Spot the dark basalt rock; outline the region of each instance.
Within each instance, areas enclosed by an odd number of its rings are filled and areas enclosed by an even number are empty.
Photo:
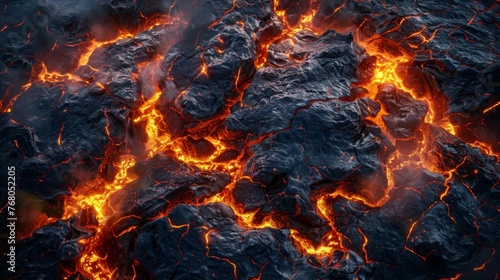
[[[46,2],[34,0],[19,2],[2,3],[2,32],[0,32],[0,45],[2,50],[0,54],[0,91],[2,95],[2,108],[6,108],[11,99],[21,91],[21,87],[29,82],[32,75],[43,71],[42,61],[48,71],[65,72],[72,72],[78,65],[80,55],[86,51],[90,44],[92,39],[102,42],[115,38],[123,31],[133,33],[147,24],[146,20],[163,16],[182,16],[188,20],[192,15],[190,8],[199,8],[203,1],[180,2],[171,0],[154,2],[142,1],[114,1],[108,2],[89,0],[81,1],[77,3],[64,1],[52,1]],[[170,38],[175,37],[175,29],[167,33]],[[137,63],[129,63],[126,67],[134,67]]]
[[[235,222],[235,216],[230,208],[221,204],[209,204],[202,207],[197,207],[186,205],[180,205],[173,209],[167,216],[148,223],[137,231],[136,256],[140,262],[145,264],[145,277],[166,279],[179,278],[218,279],[248,279],[260,277],[264,279],[317,278],[340,279],[351,279],[348,275],[358,268],[362,260],[354,252],[349,252],[337,260],[335,269],[333,265],[326,269],[315,268],[309,264],[307,258],[299,254],[288,238],[289,231],[273,229],[251,230],[243,230]],[[161,246],[156,244],[161,239]],[[241,240],[235,244],[234,240]],[[175,266],[169,265],[176,262]]]
[[[160,101],[162,111],[174,110],[182,113],[183,122],[186,127],[190,127],[200,122],[211,119],[219,114],[235,91],[255,73],[255,62],[257,58],[257,43],[262,40],[266,40],[265,36],[277,34],[279,27],[268,1],[257,1],[252,4],[222,1],[208,1],[200,11],[203,15],[192,18],[195,22],[190,24],[189,35],[168,51],[162,64],[163,69],[166,74],[166,82],[164,92]],[[206,11],[213,11],[214,18],[207,18],[205,14],[212,14]],[[171,129],[172,135],[179,132]]]
[[[25,124],[32,131],[39,153],[29,154],[14,163],[19,166],[20,184],[26,186],[27,190],[45,200],[53,201],[61,195],[66,195],[77,185],[94,177],[107,149],[112,145],[120,149],[126,141],[138,136],[125,133],[131,129],[130,111],[139,105],[140,93],[151,96],[153,92],[139,91],[147,85],[142,81],[141,87],[134,77],[138,71],[137,65],[153,59],[162,48],[160,44],[168,44],[168,40],[165,36],[170,34],[168,27],[164,29],[157,28],[149,30],[131,39],[122,40],[111,46],[104,47],[93,53],[89,60],[89,65],[79,68],[73,73],[74,77],[65,82],[53,83],[35,82],[14,102],[10,116],[13,122]]]
[[[31,279],[35,278],[48,279],[55,279],[61,274],[76,271],[76,265],[80,256],[84,251],[84,245],[80,244],[78,240],[88,238],[94,233],[97,222],[93,217],[93,212],[91,209],[80,212],[70,219],[66,221],[58,221],[40,228],[35,231],[32,236],[26,239],[22,240],[16,244],[16,273],[12,273],[6,269],[5,264],[0,275],[1,279]]]
[[[237,105],[225,123],[229,129],[248,132],[254,135],[260,135],[288,128],[297,112],[309,106],[316,101],[326,101],[332,99],[346,98],[350,96],[350,84],[357,81],[357,72],[360,61],[369,57],[359,47],[353,44],[352,37],[338,34],[331,31],[319,36],[306,32],[299,33],[291,39],[269,47],[267,63],[255,74],[249,87],[244,93],[242,103]]]
[[[499,101],[499,6],[495,1],[307,1],[303,0],[269,1],[220,0],[214,1],[89,1],[72,2],[30,1],[3,3],[0,30],[0,136],[0,181],[6,182],[6,167],[15,165],[19,206],[31,217],[50,217],[58,220],[38,228],[29,236],[17,241],[16,274],[4,269],[7,249],[1,243],[0,279],[86,279],[76,268],[91,239],[93,248],[117,279],[439,279],[467,275],[491,260],[500,239],[500,166],[497,159],[470,145],[479,139],[498,151],[498,107],[490,107]],[[179,149],[187,158],[208,159],[219,147],[208,137],[219,138],[227,148],[212,161],[218,165],[234,161],[242,167],[232,175],[218,169],[204,170],[175,158],[177,151],[162,150],[149,157],[146,148],[145,121],[136,121],[139,107],[156,93],[162,93],[155,107],[166,123],[157,132],[170,134],[173,140],[183,140]],[[128,171],[130,182],[109,196],[105,206],[110,214],[100,222],[92,209],[84,209],[68,219],[61,221],[65,199],[96,178],[112,183],[116,170],[112,163],[125,154],[138,160]],[[409,55],[406,85],[421,84],[414,97],[391,85],[382,85],[374,101],[363,87],[371,80],[377,61],[355,42],[386,44],[386,49],[404,49]],[[291,234],[292,229],[317,246],[328,231],[338,231],[342,250],[333,250],[329,259],[302,254]],[[207,203],[212,197],[223,198],[244,213],[255,213],[253,222],[258,225],[272,218],[276,228],[247,228],[235,210],[223,203]],[[304,31],[283,37],[282,30],[299,26],[304,16],[316,10],[313,23],[323,34]],[[424,120],[432,109],[438,124],[449,113],[453,123],[460,125],[456,136]],[[78,65],[81,54],[86,52],[94,38],[100,43],[84,65]],[[7,191],[0,191],[0,219],[5,230]],[[316,202],[323,194],[329,210],[320,213]],[[67,74],[42,79],[38,75],[55,71]],[[384,130],[372,121],[383,112]],[[136,34],[114,41],[121,31]],[[430,92],[429,105],[420,98],[426,90]],[[424,143],[422,150],[415,152],[418,143]],[[275,10],[284,16],[282,24]],[[486,267],[497,265],[494,258]]]
[[[262,142],[251,147],[253,154],[247,164],[246,173],[256,182],[260,183],[265,196],[257,194],[261,200],[256,204],[261,206],[256,219],[262,219],[272,213],[279,213],[288,216],[298,228],[311,234],[311,238],[318,240],[323,229],[315,230],[314,226],[324,228],[325,223],[314,210],[310,195],[312,191],[318,192],[327,187],[342,188],[354,193],[358,193],[373,201],[379,199],[387,185],[386,177],[379,176],[383,169],[378,158],[379,151],[385,149],[380,137],[381,131],[364,125],[363,121],[366,116],[362,108],[367,103],[332,100],[314,102],[294,115],[289,127],[266,138]],[[236,192],[236,199],[243,204],[247,201],[251,203],[247,208],[253,209],[256,202],[248,198],[241,200]]]
[[[471,261],[470,256],[475,254],[478,249],[478,239],[474,237],[463,236],[463,231],[451,218],[447,216],[447,209],[445,203],[439,202],[426,212],[417,223],[408,238],[407,247],[419,255],[428,258],[428,264],[432,270],[441,270],[450,266],[455,265],[455,270]],[[446,231],[441,230],[446,227]],[[452,275],[443,275],[449,277]]]
[[[391,136],[398,138],[409,138],[415,135],[417,129],[424,123],[424,119],[428,111],[425,102],[416,100],[414,100],[410,94],[399,91],[392,85],[383,85],[379,90],[376,99],[382,103],[382,106],[388,114],[383,116],[384,122]]]
[[[110,206],[116,211],[116,218],[132,215],[140,217],[144,220],[156,217],[179,203],[199,203],[205,198],[210,197],[222,191],[230,182],[230,176],[225,173],[194,171],[186,165],[181,163],[170,157],[159,154],[147,161],[139,164],[135,168],[138,172],[142,173],[138,179],[124,188],[113,193],[110,198],[111,200]],[[113,218],[109,220],[110,224],[113,222]]]
[[[284,11],[284,18],[288,26],[293,27],[297,26],[300,21],[301,17],[305,15],[310,10],[311,6],[310,1],[306,0],[286,0],[282,1],[275,2],[275,9],[278,11]]]
[[[413,65],[420,67],[433,76],[448,99],[446,110],[452,115],[451,119],[458,127],[461,137],[467,138],[471,143],[477,140],[488,143],[494,147],[496,151],[500,151],[499,137],[490,131],[498,131],[498,122],[493,121],[498,117],[498,109],[481,114],[485,109],[500,101],[500,85],[497,74],[500,68],[498,61],[500,49],[496,41],[500,34],[497,20],[500,14],[500,6],[494,1],[483,1],[479,3],[464,1],[431,1],[402,3],[397,1],[339,1],[320,1],[319,8],[313,20],[314,24],[323,30],[330,28],[342,32],[358,30],[365,39],[375,39],[380,36],[414,51]]]
[[[500,206],[500,197],[498,193],[500,185],[500,167],[495,158],[483,155],[477,148],[472,148],[457,138],[447,134],[439,128],[433,128],[437,143],[435,153],[441,153],[442,161],[443,166],[457,166],[453,171],[450,181],[450,190],[449,194],[444,201],[450,205],[450,214],[466,233],[471,232],[479,236],[479,242],[488,248],[495,247],[497,243],[496,239],[497,235],[496,230],[500,224],[500,218],[492,211]],[[468,207],[470,212],[466,213],[458,212],[461,208]],[[473,214],[475,218],[471,220]]]

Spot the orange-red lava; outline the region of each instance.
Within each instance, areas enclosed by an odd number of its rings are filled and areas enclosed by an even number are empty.
[[[114,211],[109,204],[110,195],[135,180],[137,176],[130,172],[136,163],[152,157],[160,152],[168,151],[179,161],[202,170],[217,170],[229,173],[232,181],[222,192],[208,199],[202,203],[219,202],[224,203],[233,209],[242,228],[253,229],[269,227],[274,228],[284,228],[288,226],[276,221],[271,215],[267,217],[261,222],[255,222],[255,212],[246,212],[237,205],[231,194],[237,181],[243,179],[244,162],[243,155],[226,162],[215,162],[214,159],[230,148],[226,146],[224,136],[230,134],[224,130],[212,135],[198,135],[211,143],[216,149],[209,157],[198,157],[185,153],[185,138],[173,138],[163,129],[165,120],[155,106],[161,95],[159,88],[156,93],[142,104],[134,113],[133,123],[144,123],[148,139],[146,143],[147,158],[138,158],[127,154],[119,156],[111,154],[106,162],[111,162],[116,174],[112,182],[99,177],[77,188],[77,191],[66,199],[63,218],[66,219],[87,208],[93,208],[99,223],[96,235],[86,239],[81,239],[79,243],[87,249],[79,260],[78,269],[85,277],[96,279],[112,279],[112,273],[106,263],[106,256],[102,256],[93,249],[101,242],[100,234],[107,219]],[[420,166],[432,171],[437,169],[433,161],[427,158],[427,154],[430,149],[428,139],[418,139],[418,145],[411,155],[401,154],[396,150],[387,162],[385,167],[388,184],[383,198],[376,201],[360,194],[353,194],[341,188],[332,193],[324,193],[315,197],[315,207],[319,215],[328,222],[330,229],[323,237],[320,243],[316,244],[296,230],[291,230],[290,236],[298,251],[305,255],[315,256],[319,260],[331,260],[334,251],[345,249],[341,236],[337,231],[331,213],[331,200],[341,197],[374,207],[381,206],[387,201],[389,192],[394,186],[391,169],[406,166]],[[387,50],[381,46],[379,39],[374,38],[356,42],[366,49],[368,54],[377,57],[373,76],[367,84],[357,85],[367,89],[367,97],[376,100],[379,85],[391,84],[408,93],[415,99],[424,101],[428,105],[429,111],[425,119],[426,123],[444,128],[452,134],[456,134],[455,128],[447,118],[440,117],[441,112],[435,112],[435,108],[444,105],[435,103],[430,92],[415,90],[420,86],[407,83],[405,70],[412,65],[412,53],[401,48]],[[308,14],[301,16],[299,23],[291,28],[284,20],[284,11],[274,10],[286,27],[277,41],[290,38],[299,31],[305,30],[316,32],[311,20],[316,12],[313,7]],[[86,65],[92,52],[96,49],[134,35],[123,31],[116,39],[104,42],[92,41],[80,58],[79,65]],[[47,81],[60,81],[79,78],[68,73],[48,72],[45,67],[36,80]],[[269,43],[260,47],[260,51],[256,64],[257,68],[265,66]],[[382,109],[376,117],[369,119],[386,131],[382,117],[385,113]],[[208,74],[204,64],[200,74]],[[206,236],[206,243],[210,242],[209,231]],[[240,97],[245,89],[238,89]],[[237,84],[239,76],[234,77]],[[279,0],[275,0],[275,8]],[[370,242],[366,239],[364,245]]]

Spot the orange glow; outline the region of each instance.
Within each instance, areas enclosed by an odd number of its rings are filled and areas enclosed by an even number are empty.
[[[80,57],[78,64],[79,66],[83,66],[88,64],[90,57],[95,50],[104,46],[107,45],[113,44],[121,40],[129,38],[133,38],[138,32],[134,34],[125,31],[121,31],[117,37],[113,39],[105,41],[98,41],[93,38]],[[161,22],[153,22],[151,25],[140,31],[141,32],[145,32],[143,31],[149,30],[162,24]],[[165,23],[171,20],[169,19],[164,19]]]
[[[205,61],[204,63],[203,61],[202,66],[200,73],[206,76],[207,76],[207,73]]]
[[[496,103],[489,107],[484,110],[483,109],[483,114],[484,114],[494,109],[499,107],[500,105],[500,101]]]
[[[230,143],[231,137],[225,129],[213,128],[215,132],[201,129],[191,134],[194,140],[204,141],[213,148],[211,154],[197,155],[196,149],[186,136],[174,137],[168,133],[168,120],[164,120],[164,114],[156,106],[163,92],[158,87],[153,96],[144,102],[134,113],[133,123],[143,128],[147,138],[145,145],[147,157],[138,159],[130,155],[124,155],[112,160],[113,154],[107,154],[106,159],[113,167],[115,175],[111,183],[101,176],[77,188],[75,192],[66,199],[63,218],[68,219],[84,209],[93,208],[99,223],[96,235],[90,238],[78,240],[79,244],[87,248],[79,261],[78,268],[87,277],[94,279],[112,279],[112,273],[106,264],[106,256],[100,256],[95,250],[102,242],[100,235],[108,217],[114,213],[109,201],[110,195],[136,180],[138,176],[131,171],[137,162],[151,158],[164,151],[177,160],[191,167],[196,167],[204,171],[218,171],[227,172],[231,177],[231,182],[223,191],[199,204],[222,203],[230,207],[234,212],[240,227],[246,229],[275,228],[290,228],[287,222],[271,214],[256,222],[257,211],[246,212],[235,202],[232,193],[238,181],[249,178],[244,176],[245,164],[244,148],[238,150],[240,154],[231,160],[219,161],[215,160],[225,152],[234,149]],[[389,192],[394,186],[393,170],[403,167],[424,167],[432,171],[436,169],[435,163],[428,159],[429,141],[425,138],[416,141],[417,148],[409,155],[395,151],[383,166],[388,183],[381,198],[375,200],[363,194],[351,193],[341,187],[332,193],[319,194],[314,200],[316,211],[328,224],[329,230],[317,244],[295,229],[290,229],[290,239],[301,254],[313,256],[326,265],[332,261],[334,250],[343,250],[342,237],[336,228],[332,211],[332,202],[338,198],[344,198],[371,207],[380,207],[389,200]],[[372,56],[377,58],[373,78],[368,83],[361,85],[368,90],[367,97],[376,100],[379,85],[392,84],[399,89],[409,93],[414,99],[426,102],[429,106],[429,111],[425,119],[426,123],[441,127],[455,135],[456,129],[447,118],[438,118],[432,107],[433,101],[430,95],[418,96],[413,88],[407,84],[407,78],[400,69],[412,64],[412,55],[404,51],[390,52],[368,42],[358,42]],[[301,16],[298,25],[291,27],[285,22],[285,11],[277,10],[278,0],[274,0],[274,9],[285,28],[278,40],[290,39],[299,31],[306,30],[317,34],[312,22],[316,11],[314,7],[306,14]],[[87,65],[94,50],[127,38],[133,38],[134,34],[122,32],[116,39],[102,42],[91,41],[79,59],[78,66]],[[42,71],[38,76],[39,81],[58,82],[70,80],[81,81],[80,77],[67,73],[48,72],[44,63]],[[219,118],[223,121],[229,114],[229,108],[240,99],[245,88],[238,88],[241,68],[234,80],[236,89],[241,95],[230,101]],[[268,47],[274,42],[268,42],[261,45],[255,64],[257,69],[266,64]],[[377,116],[368,118],[383,130],[393,144],[397,141],[389,135],[382,117],[386,112],[382,109]],[[209,242],[215,231],[206,227],[205,239],[208,256],[229,262],[234,269],[234,275],[237,276],[237,266],[229,260],[209,255]],[[365,253],[365,260],[369,262],[366,249],[368,237],[358,228],[364,239],[362,248]],[[202,56],[202,62],[199,74],[208,76],[208,68]],[[189,225],[173,225],[169,219],[170,227],[177,229],[182,228],[189,229]],[[57,139],[58,146],[62,144],[63,123]],[[422,35],[423,30],[411,36],[421,36],[424,40],[433,40]],[[484,111],[485,113],[500,105],[497,103]],[[186,94],[186,90],[178,94],[179,99]],[[409,237],[416,222],[410,226]],[[223,39],[219,36],[217,41],[224,43]],[[344,6],[346,2],[335,11],[336,12]],[[247,143],[246,148],[255,143]],[[218,53],[224,51],[217,48]],[[97,83],[103,89],[104,85]],[[447,190],[441,197],[446,196]]]
[[[84,273],[86,277],[90,277],[92,279],[104,279],[108,280],[112,279],[112,271],[109,270],[106,263],[106,259],[98,256],[95,252],[91,251],[86,251],[79,260],[78,267],[82,269],[80,271]]]
[[[57,142],[58,146],[62,145],[61,144],[61,141],[62,135],[64,128],[64,123],[63,123],[59,132]]]
[[[95,50],[105,45],[116,43],[117,41],[128,38],[133,38],[134,36],[133,34],[125,32],[124,32],[120,34],[115,38],[111,40],[105,41],[101,41],[101,42],[94,39],[90,42],[89,46],[87,46],[85,52],[84,51],[80,57],[78,64],[79,66],[83,66],[88,64],[90,57]]]
[[[131,156],[121,156],[116,163],[112,163],[116,169],[116,174],[113,182],[109,183],[103,179],[99,178],[90,182],[84,186],[79,188],[78,192],[67,198],[65,203],[63,220],[69,218],[76,214],[77,212],[87,208],[93,208],[100,227],[104,225],[107,217],[113,209],[108,204],[108,199],[109,195],[122,188],[127,184],[135,180],[136,176],[130,174],[129,169],[135,165],[136,159]],[[95,279],[111,279],[112,272],[108,269],[105,258],[101,258],[93,249],[101,243],[99,235],[90,238],[90,240],[80,238],[79,243],[83,245],[89,244],[88,248],[80,258],[78,266],[86,276]],[[99,227],[97,231],[98,235],[102,229]]]
[[[368,42],[358,42],[361,46],[365,48],[368,54],[377,57],[374,75],[370,83],[363,86],[369,91],[369,98],[376,100],[379,85],[388,84],[392,84],[399,89],[409,93],[414,99],[424,101],[428,106],[429,112],[425,118],[425,122],[431,124],[442,127],[452,134],[456,136],[456,128],[453,126],[448,118],[438,119],[433,109],[433,101],[431,97],[420,97],[415,93],[414,89],[408,86],[405,82],[406,77],[402,75],[400,68],[408,67],[412,61],[412,56],[401,48],[393,53],[382,49],[375,38]],[[381,119],[384,112],[381,112],[375,122],[381,127],[385,127]]]
[[[42,69],[40,73],[38,74],[37,79],[38,81],[55,83],[56,82],[64,82],[69,80],[78,81],[84,81],[79,77],[70,73],[64,73],[64,74],[56,72],[49,72],[46,67],[45,63],[41,62]],[[31,83],[29,83],[23,87],[26,89],[31,86]]]
[[[415,49],[419,47],[419,45],[423,43],[428,43],[428,42],[433,40],[438,30],[436,28],[428,39],[423,33],[427,28],[428,27],[424,27],[419,31],[414,33],[407,37],[407,38],[411,38],[412,37],[417,36],[421,38],[421,40],[420,44],[414,45],[415,44],[409,44],[411,47]]]
[[[255,64],[256,69],[258,69],[264,66],[267,60],[267,55],[269,46],[271,43],[267,44],[264,44],[260,46],[261,49],[258,54]]]
[[[85,81],[78,76],[70,73],[60,73],[55,71],[49,72],[44,62],[41,60],[40,64],[42,68],[35,81],[31,80],[30,82],[23,86],[23,90],[27,89],[31,86],[33,82],[37,81],[48,82],[62,82],[70,80],[88,83],[88,81]],[[95,50],[104,46],[108,45],[113,44],[121,40],[129,38],[132,38],[136,35],[128,32],[121,31],[119,35],[115,38],[110,40],[104,41],[99,41],[92,39],[85,48],[84,52],[80,56],[78,63],[78,67],[84,66],[88,64],[90,57]],[[162,24],[163,23],[158,22],[154,22],[141,31],[151,30],[151,29]],[[165,23],[171,20],[169,19],[164,19]],[[135,33],[138,34],[139,32]]]
[[[65,205],[63,219],[68,219],[80,211],[87,208],[93,208],[95,211],[97,219],[101,225],[105,220],[105,217],[109,215],[109,208],[107,205],[109,195],[122,188],[127,184],[135,180],[136,176],[130,174],[128,170],[134,166],[137,160],[132,156],[125,155],[120,157],[117,163],[113,163],[113,165],[116,169],[116,174],[113,182],[109,183],[103,179],[99,178],[88,183],[84,186],[78,188],[78,191],[67,198]]]
[[[367,43],[363,42],[360,43],[370,55],[377,57],[373,79],[367,84],[363,85],[368,91],[368,97],[375,100],[378,92],[378,86],[385,84],[392,84],[399,89],[409,93],[415,100],[419,100],[426,103],[429,110],[425,118],[425,123],[444,128],[452,135],[456,135],[456,129],[447,117],[438,119],[433,109],[433,100],[427,95],[419,97],[412,88],[405,83],[405,77],[400,69],[407,67],[411,64],[412,59],[410,54],[402,50],[394,51],[390,53],[380,48],[375,41]],[[425,133],[423,139],[417,140],[417,145],[410,155],[404,155],[398,149],[393,153],[386,164],[386,174],[389,185],[384,199],[380,202],[381,206],[389,198],[388,193],[394,186],[394,180],[392,177],[392,171],[406,166],[411,168],[418,167],[422,167],[432,171],[437,171],[436,162],[428,157],[428,151],[432,149]],[[388,132],[382,117],[387,114],[382,106],[377,116],[368,118],[383,129],[391,142],[395,145],[397,143]]]
[[[500,158],[500,152],[495,152],[493,148],[493,146],[488,145],[479,141],[475,141],[474,143],[468,143],[470,146],[478,148],[483,153],[492,156],[496,156],[494,157]]]
[[[338,236],[335,236],[331,233],[325,235],[322,240],[321,244],[315,246],[312,241],[306,238],[301,236],[297,231],[292,229],[290,236],[295,247],[304,255],[308,255],[315,256],[319,260],[326,259],[325,264],[327,264],[331,261],[334,250],[339,248]]]
[[[392,171],[405,166],[414,168],[416,166],[424,167],[432,171],[436,170],[435,162],[427,158],[427,152],[430,148],[428,139],[416,140],[417,146],[410,155],[405,155],[396,150],[387,161],[385,167],[388,184],[384,191],[384,196],[376,201],[362,195],[349,193],[341,188],[333,193],[320,195],[316,201],[316,210],[324,219],[328,221],[331,229],[323,238],[320,244],[314,244],[295,230],[291,230],[291,238],[294,244],[302,254],[315,256],[320,259],[330,256],[335,249],[342,249],[341,239],[329,212],[331,208],[327,201],[340,197],[373,207],[380,207],[388,201],[390,191],[394,186],[394,181]],[[409,93],[414,99],[424,101],[428,106],[428,112],[425,118],[425,122],[445,129],[450,133],[456,136],[456,130],[448,118],[439,118],[433,108],[434,101],[431,97],[430,92],[419,96],[412,87],[408,85],[404,70],[412,64],[413,55],[401,48],[396,50],[386,50],[377,45],[375,40],[366,42],[358,40],[358,44],[365,48],[368,54],[377,58],[373,77],[369,83],[361,85],[367,89],[369,98],[376,100],[379,85],[392,84],[397,88]],[[308,30],[317,34],[311,22],[316,11],[312,8],[308,14],[301,16],[298,24],[293,27],[288,26],[284,19],[285,11],[277,10],[278,0],[274,0],[275,11],[285,27],[281,39],[291,38],[295,34],[302,30]],[[378,115],[369,119],[381,127],[394,145],[396,141],[389,134],[382,118],[386,113],[382,107]],[[264,52],[258,58],[256,64],[257,69],[266,63],[267,51],[269,44],[260,47]],[[254,227],[259,225],[252,224],[252,215],[243,216],[238,212],[238,217],[248,225]],[[433,39],[435,32],[428,38],[423,35],[424,29],[410,36],[420,36],[423,42],[427,42]],[[363,248],[367,262],[368,258],[365,248],[368,242],[367,237],[362,233],[364,240]],[[345,3],[336,9],[335,13],[343,7]],[[275,227],[276,224],[269,224]],[[495,104],[492,108],[499,105]]]
[[[289,26],[285,19],[285,10],[278,10],[279,0],[274,0],[274,11],[284,26],[284,30],[280,36],[274,40],[265,43],[260,45],[260,49],[255,64],[257,70],[263,66],[264,66],[267,60],[267,56],[268,50],[270,45],[278,41],[288,39],[293,37],[297,32],[306,30],[311,32],[317,35],[319,31],[314,28],[312,22],[317,9],[311,8],[308,13],[301,16],[297,25],[293,27]],[[315,6],[316,0],[311,0],[311,6]]]
[[[309,11],[305,14],[301,15],[299,20],[296,26],[290,26],[285,19],[285,10],[278,10],[279,0],[274,0],[274,10],[276,14],[284,25],[285,28],[282,37],[284,39],[293,37],[296,33],[300,31],[307,30],[317,34],[317,30],[313,27],[312,21],[317,11],[315,8],[317,0],[310,1],[311,7]]]
[[[143,104],[138,110],[139,115],[133,121],[136,123],[145,122],[146,126],[145,131],[148,136],[148,140],[146,143],[149,157],[152,157],[160,151],[169,151],[174,153],[176,159],[189,165],[193,165],[203,170],[213,170],[215,169],[228,171],[234,171],[236,167],[234,160],[232,163],[224,162],[217,163],[213,160],[223,153],[227,148],[223,141],[210,136],[203,138],[215,146],[215,152],[209,156],[204,158],[198,158],[185,152],[185,143],[186,139],[183,138],[171,139],[171,135],[159,128],[164,125],[163,116],[154,106],[161,95],[161,92],[157,92],[154,96]]]

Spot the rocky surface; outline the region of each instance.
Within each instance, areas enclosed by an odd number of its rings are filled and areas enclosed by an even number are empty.
[[[500,224],[500,176],[498,131],[499,97],[498,71],[499,5],[494,1],[406,1],[404,5],[394,1],[221,1],[83,1],[77,2],[45,1],[4,2],[0,30],[1,62],[0,167],[16,166],[18,226],[16,274],[6,270],[6,244],[1,243],[1,279],[241,279],[426,279],[495,277]],[[371,51],[376,41],[380,51],[410,57],[394,68],[406,78],[402,83],[373,82],[380,78],[376,68],[385,61]],[[0,192],[0,220],[6,221],[7,191]],[[447,116],[456,128],[455,136],[446,130]],[[96,197],[89,203],[80,203],[83,197]]]
[[[496,1],[415,1],[402,4],[398,1],[339,1],[320,1],[318,11],[313,20],[315,25],[325,30],[330,28],[344,32],[357,30],[365,40],[382,36],[413,52],[415,56],[412,64],[422,68],[434,77],[447,100],[446,113],[451,115],[451,121],[458,125],[462,136],[472,143],[477,140],[488,143],[498,150],[499,134],[493,135],[488,131],[500,129],[494,120],[498,117],[498,110],[484,111],[499,101],[500,84],[498,79],[500,52],[497,42],[500,7]]]

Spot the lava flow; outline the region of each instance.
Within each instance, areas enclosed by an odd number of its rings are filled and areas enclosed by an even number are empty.
[[[353,277],[367,279],[457,279],[464,275],[490,271],[495,262],[500,222],[498,140],[492,120],[499,113],[498,86],[493,73],[500,68],[492,43],[500,28],[488,20],[500,12],[496,6],[468,5],[431,7],[408,0],[408,10],[381,1],[263,0],[254,2],[217,0],[184,2],[87,4],[76,7],[86,14],[85,19],[70,21],[64,10],[34,6],[37,15],[48,14],[44,29],[26,19],[9,18],[0,29],[0,37],[10,38],[2,86],[0,130],[7,137],[0,150],[6,165],[16,166],[19,176],[20,207],[24,208],[17,258],[18,272],[0,275],[2,279],[58,278],[69,279],[344,279]],[[22,44],[12,39],[12,32],[26,29],[25,24],[32,24]],[[468,44],[481,45],[476,54],[465,55]],[[18,5],[5,3],[3,11],[20,12]],[[32,54],[33,46],[52,45]],[[66,55],[68,61],[59,63],[52,58]],[[475,28],[483,33],[482,38],[469,31]],[[108,31],[115,36],[94,39]]]

